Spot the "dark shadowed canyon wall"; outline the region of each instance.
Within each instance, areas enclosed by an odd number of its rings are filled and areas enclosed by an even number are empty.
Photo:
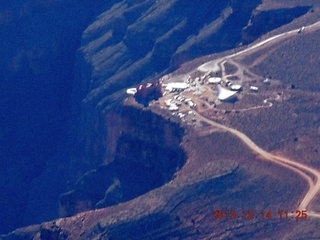
[[[0,8],[0,114],[0,172],[1,177],[0,190],[3,197],[0,198],[0,232],[7,231],[23,224],[29,224],[36,221],[43,221],[44,216],[57,217],[56,210],[50,211],[57,203],[55,199],[46,198],[49,213],[45,214],[43,210],[33,213],[37,203],[30,207],[29,216],[26,216],[29,199],[38,199],[47,194],[56,199],[64,187],[52,185],[30,195],[30,183],[44,171],[49,163],[52,167],[62,164],[65,159],[55,158],[56,164],[50,164],[50,160],[65,143],[67,135],[70,116],[71,94],[74,78],[75,51],[80,45],[80,37],[84,29],[104,4],[102,0],[91,3],[84,1],[32,1],[19,1],[0,1]],[[52,169],[52,173],[64,178],[63,173]],[[41,204],[38,208],[43,208],[46,204]]]
[[[95,151],[92,139],[97,139],[96,128],[108,135],[108,133],[100,127],[105,125],[103,115],[111,109],[118,106],[120,101],[125,98],[125,89],[139,83],[144,80],[153,80],[160,74],[174,69],[184,62],[199,56],[232,48],[241,43],[241,31],[247,24],[253,11],[262,1],[217,1],[213,2],[202,1],[198,2],[192,1],[187,2],[178,0],[162,1],[155,1],[147,0],[134,3],[130,2],[119,2],[97,17],[93,23],[83,32],[81,48],[77,51],[76,77],[77,81],[74,87],[74,111],[81,114],[73,121],[72,142],[76,142],[74,160],[78,165],[78,171],[83,165],[82,172],[73,174],[73,182],[87,170],[99,163],[104,163],[105,150],[100,148],[99,154],[93,159],[95,163],[87,164],[88,160]],[[234,26],[235,19],[239,19]]]
[[[92,152],[91,156],[96,156],[88,159],[88,164],[94,169],[99,163],[94,160],[100,157],[104,157],[104,164],[96,169],[87,173],[77,181],[74,188],[69,192],[61,196],[60,201],[60,215],[64,217],[87,210],[104,207],[130,200],[145,193],[163,185],[171,180],[173,176],[183,165],[186,159],[186,155],[180,145],[183,135],[183,130],[178,124],[165,119],[149,111],[143,110],[139,107],[134,107],[124,106],[105,115],[105,126],[102,127],[102,131],[106,131],[102,138],[94,140],[91,144],[96,152]],[[75,166],[71,169],[80,169]],[[106,150],[101,153],[101,149]]]
[[[203,1],[164,0],[118,1],[60,1],[21,0],[13,2],[0,1],[0,114],[1,118],[0,139],[0,190],[3,196],[0,200],[0,232],[7,232],[19,226],[39,222],[58,217],[59,195],[66,192],[60,199],[61,215],[66,216],[88,209],[110,205],[136,197],[170,180],[177,168],[181,167],[185,157],[179,146],[182,135],[181,129],[174,124],[144,111],[123,106],[121,102],[125,97],[124,89],[144,81],[156,79],[159,75],[177,68],[186,61],[204,55],[234,48],[245,41],[252,41],[271,29],[281,25],[272,21],[264,21],[265,17],[273,14],[252,14],[262,1],[258,0]],[[156,174],[157,178],[150,177],[145,187],[131,191],[125,190],[138,173],[131,175],[124,175],[123,165],[135,164],[132,168],[139,166],[146,171],[154,165],[158,167],[160,152],[165,158],[165,163]],[[111,176],[104,179],[105,183],[92,194],[87,191],[97,180],[89,182],[102,172]],[[285,10],[285,18],[275,18],[286,23],[306,12]],[[261,22],[266,30],[256,33],[252,29]],[[135,153],[129,158],[129,152]],[[152,156],[153,149],[157,154]]]

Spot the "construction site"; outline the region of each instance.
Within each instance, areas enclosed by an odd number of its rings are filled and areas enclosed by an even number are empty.
[[[201,65],[196,69],[183,75],[165,75],[158,80],[161,87],[161,96],[149,102],[149,105],[157,104],[162,109],[166,109],[171,112],[171,115],[179,117],[182,122],[191,125],[200,125],[195,111],[205,116],[209,117],[213,115],[219,116],[227,114],[236,114],[240,112],[271,107],[275,101],[281,101],[284,87],[279,81],[263,76],[259,76],[251,72],[246,68],[232,59],[218,59]],[[141,84],[138,88],[132,88],[127,90],[128,94],[134,95],[141,89],[153,86],[148,82],[144,88]]]

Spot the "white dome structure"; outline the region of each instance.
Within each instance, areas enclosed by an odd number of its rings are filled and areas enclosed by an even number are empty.
[[[217,84],[217,95],[218,99],[222,101],[230,99],[237,93],[236,91],[232,91],[228,89],[224,88],[219,84],[218,86]]]

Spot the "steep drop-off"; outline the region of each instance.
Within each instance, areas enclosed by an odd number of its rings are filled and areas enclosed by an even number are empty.
[[[253,11],[258,7],[261,1],[217,1],[213,3],[205,1],[187,3],[178,0],[164,1],[152,1],[148,0],[135,3],[119,2],[100,15],[96,19],[84,32],[82,36],[82,45],[78,52],[76,74],[78,80],[75,86],[74,106],[77,113],[82,115],[74,120],[74,128],[72,132],[72,142],[76,143],[73,152],[73,165],[77,172],[70,175],[73,183],[83,174],[101,164],[112,160],[109,149],[104,147],[106,143],[103,139],[103,135],[107,135],[110,130],[106,130],[104,114],[114,109],[125,97],[125,89],[146,80],[153,80],[162,73],[170,71],[178,67],[181,63],[199,56],[234,48],[243,42],[242,32],[252,18]],[[289,16],[285,21],[277,22],[278,16],[274,16],[274,21],[261,25],[259,22],[255,23],[261,27],[262,31],[254,35],[251,39],[256,39],[262,34],[294,19],[307,11],[309,7],[301,7],[302,11],[295,11],[290,8],[280,10]],[[273,16],[273,10],[269,10],[268,14]],[[97,135],[97,128],[101,134]],[[264,10],[259,8],[259,12]],[[88,159],[92,159],[89,164]]]
[[[75,52],[80,45],[81,35],[94,16],[101,12],[100,7],[106,7],[113,2],[97,1],[91,3],[84,1],[59,1],[41,1],[21,0],[19,1],[1,1],[0,6],[0,103],[0,173],[1,177],[0,186],[0,191],[4,197],[0,197],[0,232],[6,232],[24,224],[29,224],[42,221],[49,218],[57,217],[57,203],[56,199],[64,188],[67,177],[61,169],[65,168],[65,157],[61,155],[61,149],[66,143],[69,126],[72,92],[74,76]],[[50,166],[51,175],[38,178]],[[42,200],[37,201],[39,195],[45,194],[47,197]],[[52,184],[49,179],[57,179]],[[34,179],[39,179],[35,184]]]
[[[183,164],[185,156],[179,146],[182,134],[177,126],[158,116],[136,109],[131,112],[121,104],[125,96],[124,89],[144,81],[155,79],[160,75],[177,68],[186,61],[204,55],[234,48],[247,41],[243,34],[243,30],[253,18],[252,13],[263,2],[259,0],[202,1],[162,0],[128,1],[100,1],[93,3],[85,1],[58,1],[22,1],[4,4],[5,8],[0,14],[0,37],[2,41],[0,82],[2,127],[1,132],[1,173],[4,177],[0,189],[7,198],[1,198],[1,232],[8,231],[23,224],[29,224],[57,217],[59,194],[71,191],[60,198],[60,212],[62,216],[68,216],[82,211],[126,201],[167,183]],[[145,175],[150,181],[145,188],[124,190],[136,175],[124,174],[126,165],[144,170],[140,174],[150,171],[149,166],[159,163],[159,156],[151,154],[154,149],[166,159],[154,176]],[[281,9],[289,16],[280,25],[258,20],[254,24],[264,23],[261,32],[250,35],[250,42],[259,37],[264,33],[292,20],[306,12],[307,7],[297,13],[289,9]],[[98,182],[104,184],[91,194],[90,188]],[[267,16],[273,15],[274,11],[265,10]],[[102,172],[103,178],[95,177]],[[136,152],[131,158],[129,152]],[[170,162],[173,157],[178,161]],[[263,1],[266,6],[269,1]]]
[[[215,1],[214,3],[205,1],[198,2],[192,1],[187,4],[183,1],[174,0],[168,1],[155,1],[147,0],[136,3],[120,2],[99,16],[84,32],[82,38],[82,47],[78,50],[76,74],[78,80],[75,86],[74,104],[75,110],[81,116],[73,121],[75,123],[71,141],[76,143],[74,160],[83,174],[104,161],[105,150],[100,147],[99,155],[95,155],[94,143],[96,138],[96,129],[108,134],[103,128],[104,120],[103,114],[119,104],[124,98],[124,89],[142,81],[154,79],[161,72],[171,71],[185,61],[202,55],[233,48],[241,42],[241,31],[247,24],[253,10],[262,2],[258,1]],[[93,155],[95,164],[84,166]],[[80,173],[71,178],[74,183],[81,173]]]
[[[266,11],[258,11],[254,12],[252,16],[248,25],[244,28],[242,32],[242,37],[245,44],[250,43],[269,31],[284,25],[305,14],[311,9],[311,6],[303,6],[287,9],[278,9]]]
[[[163,185],[171,180],[173,176],[183,165],[186,159],[186,155],[180,145],[184,131],[177,123],[171,122],[149,111],[136,107],[124,106],[113,112],[105,115],[106,133],[101,143],[97,138],[93,143],[96,150],[101,151],[101,147],[105,149],[104,156],[104,164],[97,169],[89,172],[79,179],[71,191],[61,196],[60,201],[60,213],[61,217],[71,216],[77,213],[97,208],[106,207],[130,200]],[[88,159],[93,169],[95,161],[92,162]],[[77,165],[73,167],[77,170]]]

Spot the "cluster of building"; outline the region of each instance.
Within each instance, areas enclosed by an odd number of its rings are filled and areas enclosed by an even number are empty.
[[[194,112],[190,110],[191,111],[185,112],[187,113],[178,112],[174,112],[173,115],[177,115],[181,120],[183,122],[194,122],[192,123],[196,122],[195,114]]]
[[[170,111],[178,111],[180,106],[184,103],[188,105],[189,107],[193,108],[197,105],[189,98],[185,98],[179,95],[176,95],[172,98],[174,99],[169,99],[165,101],[166,106],[167,106]]]
[[[191,95],[187,93],[191,91],[193,95],[200,95],[209,89],[214,89],[216,93],[216,99],[222,101],[230,101],[237,100],[237,93],[243,90],[243,86],[237,81],[224,80],[215,73],[209,71],[200,76],[194,76],[182,77],[176,81],[170,76],[165,76],[156,83],[148,83],[141,85],[137,88],[131,88],[127,89],[127,93],[136,96],[140,93],[146,98],[146,97],[142,93],[151,91],[145,91],[153,88],[154,85],[158,89],[162,89],[161,97],[167,95],[165,102],[164,102],[167,109],[173,112],[172,114],[179,116],[182,120],[187,119],[193,121],[195,121],[194,117],[190,118],[192,115],[192,111],[186,112],[186,108],[182,106],[183,104],[187,106],[192,109],[196,107],[196,103],[190,98],[185,97]],[[250,85],[249,91],[254,92],[258,92],[258,87]],[[265,79],[265,83],[269,83],[269,79]],[[185,92],[184,96],[180,93]],[[182,108],[182,112],[178,111]]]
[[[165,87],[165,90],[169,92],[179,92],[183,91],[189,87],[188,83],[182,82],[170,82],[172,83],[168,83]]]

